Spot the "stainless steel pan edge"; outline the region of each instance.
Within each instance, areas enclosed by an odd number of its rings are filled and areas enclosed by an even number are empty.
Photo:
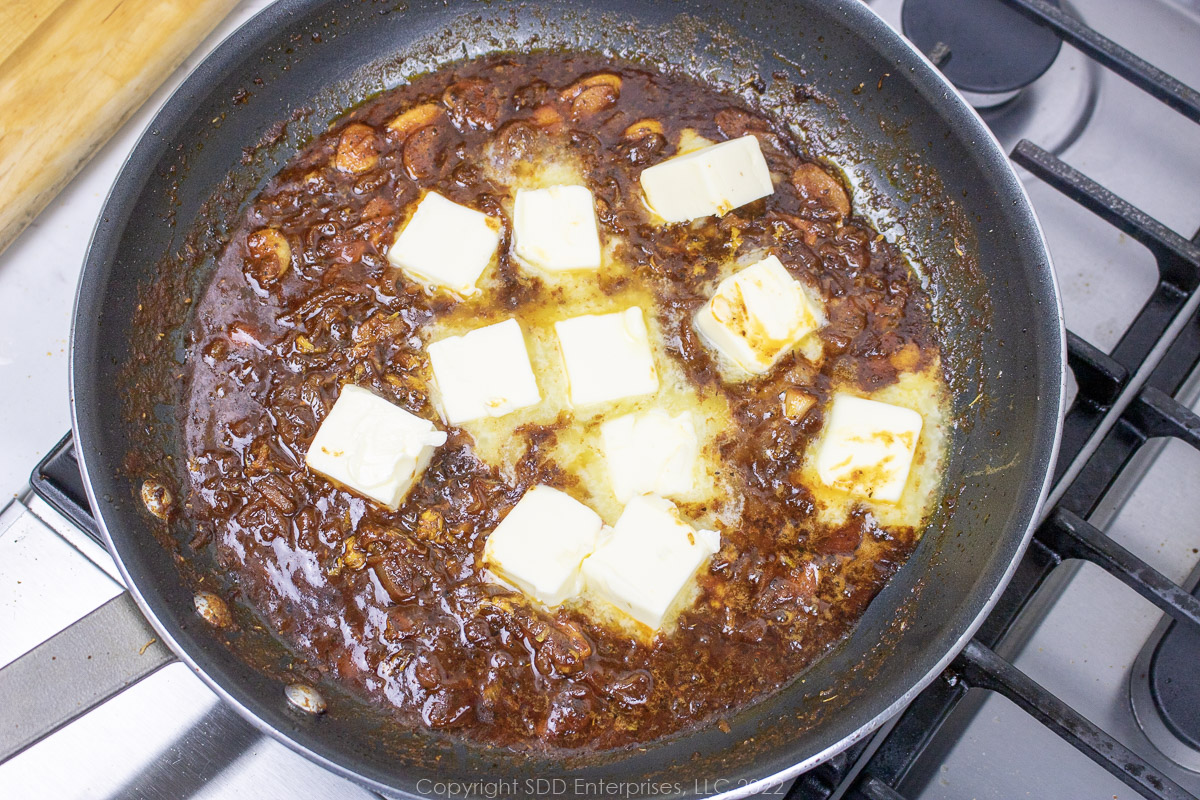
[[[384,792],[389,788],[297,742],[285,731],[263,719],[241,692],[232,692],[193,657],[194,638],[174,620],[164,618],[132,577],[113,539],[105,512],[113,498],[97,495],[98,470],[104,468],[94,415],[81,412],[79,391],[86,384],[81,373],[91,370],[87,359],[96,354],[77,350],[79,321],[98,311],[95,307],[95,286],[88,283],[86,274],[78,292],[71,372],[73,425],[80,448],[80,460],[89,496],[116,562],[137,603],[165,642],[227,702],[254,725],[305,756],[330,769]],[[808,769],[863,737],[901,709],[912,697],[934,679],[971,637],[995,602],[1026,547],[1047,492],[1049,469],[1057,453],[1059,429],[1055,424],[1052,439],[1033,458],[1046,477],[1029,512],[1023,536],[1013,549],[1013,556],[987,596],[971,624],[965,628],[955,644],[925,675],[853,734],[786,767],[720,794],[724,797],[742,797]],[[209,81],[244,47],[306,3],[296,1],[269,8],[230,36],[182,85],[166,106],[186,104],[193,92],[203,94]],[[992,168],[1005,171],[1004,182],[1021,200],[1040,249],[1047,254],[1044,238],[1024,191],[1001,148],[974,111],[968,108],[922,54],[906,43],[907,57],[917,60],[943,95],[942,101],[953,105],[958,113],[970,116],[970,133],[985,141]],[[1065,340],[1057,284],[1051,271],[1058,341],[1046,342],[1046,349],[1057,352],[1061,363],[1053,406],[1055,418],[1060,414],[1065,386]],[[850,22],[868,35],[885,38],[892,36],[884,23],[865,6],[852,2],[828,3],[839,7]],[[112,194],[131,190],[127,173],[145,167],[141,144],[131,156]],[[114,220],[101,219],[93,242],[104,240],[101,229]],[[310,720],[296,719],[297,728],[310,726]]]

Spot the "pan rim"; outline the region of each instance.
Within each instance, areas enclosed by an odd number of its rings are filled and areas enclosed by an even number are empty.
[[[923,52],[904,36],[896,35],[897,39],[916,57],[971,117],[995,154],[999,154],[1008,178],[1016,188],[1033,225],[1039,247],[1045,257],[1054,301],[1060,367],[1058,395],[1054,403],[1054,431],[1043,480],[1019,545],[1000,578],[982,607],[948,652],[912,687],[860,728],[855,734],[792,766],[756,781],[712,797],[731,800],[749,797],[802,774],[871,735],[889,720],[901,713],[906,706],[938,677],[971,641],[1003,593],[1020,563],[1043,513],[1044,507],[1051,490],[1062,438],[1062,416],[1067,390],[1067,348],[1065,316],[1057,273],[1044,231],[1027,191],[998,139],[979,114]],[[865,13],[870,20],[891,34],[892,30],[875,9],[867,3],[856,3],[855,7]]]
[[[181,643],[132,577],[113,540],[104,511],[111,503],[96,495],[95,473],[98,433],[81,419],[79,398],[83,376],[90,367],[80,363],[79,343],[84,311],[96,308],[88,292],[88,267],[93,264],[98,243],[106,239],[105,222],[114,206],[128,212],[131,200],[116,196],[128,180],[127,172],[143,152],[160,116],[186,101],[188,94],[205,87],[228,63],[239,58],[239,45],[255,40],[299,9],[312,8],[308,0],[283,0],[260,11],[228,34],[187,76],[155,112],[123,164],[94,227],[77,292],[71,330],[69,379],[72,426],[86,492],[107,546],[125,584],[144,615],[171,650],[219,696],[253,726],[308,759],[337,774],[375,790],[394,796],[425,797],[382,783],[306,745],[267,720],[212,675]],[[793,765],[711,797],[742,798],[800,774],[868,736],[895,715],[936,678],[974,636],[1010,580],[1033,535],[1051,487],[1062,434],[1061,416],[1066,394],[1067,371],[1065,326],[1060,288],[1044,232],[1027,193],[1004,150],[985,123],[919,49],[893,31],[872,7],[854,0],[820,0],[845,16],[846,24],[862,33],[899,41],[944,94],[942,101],[970,118],[972,130],[981,140],[973,144],[991,169],[1000,169],[997,179],[1015,193],[1028,220],[1032,242],[1045,263],[1049,289],[1054,299],[1053,319],[1058,348],[1046,341],[1046,351],[1058,350],[1058,396],[1047,399],[1036,425],[1039,443],[1047,425],[1053,425],[1053,436],[1048,448],[1039,447],[1030,454],[1044,476],[1035,502],[1029,509],[1025,529],[999,578],[986,582],[994,588],[952,646],[927,670],[924,676],[854,732]],[[1014,502],[1014,512],[1024,516],[1025,500]]]
[[[1006,176],[1016,188],[1032,223],[1039,247],[1045,257],[1054,301],[1060,367],[1058,393],[1054,403],[1054,432],[1041,487],[1017,549],[985,603],[951,648],[916,684],[863,726],[855,735],[796,765],[749,785],[719,796],[731,800],[749,797],[781,782],[795,778],[872,734],[889,720],[900,714],[909,703],[938,677],[972,640],[1002,595],[1023,558],[1043,513],[1046,502],[1054,483],[1054,466],[1057,462],[1062,438],[1062,418],[1067,392],[1068,357],[1064,307],[1057,273],[1043,227],[1024,185],[1000,142],[976,109],[967,102],[949,80],[916,45],[898,33],[896,38],[920,61],[942,86],[971,116],[991,149],[1000,156],[1006,172]],[[857,7],[888,31],[893,31],[880,14],[868,3],[856,3]]]

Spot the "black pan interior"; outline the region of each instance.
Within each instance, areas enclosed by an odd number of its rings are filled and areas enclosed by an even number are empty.
[[[574,780],[624,780],[633,796],[689,796],[703,787],[745,794],[758,781],[826,758],[861,735],[939,670],[991,600],[1023,546],[1055,448],[1063,364],[1061,317],[1044,243],[1019,184],[980,122],[955,99],[933,71],[855,0],[640,3],[629,0],[408,4],[283,0],[239,30],[187,80],[151,124],[116,182],[94,234],[78,296],[72,360],[76,435],[93,504],[135,594],[164,637],[241,712],[312,758],[385,791],[434,795],[435,781],[484,777],[516,779],[511,794],[534,793],[526,778],[564,778],[571,793],[591,794]],[[233,644],[241,659],[193,613],[192,589],[163,540],[187,539],[188,530],[157,531],[139,506],[136,492],[147,471],[170,479],[178,470],[172,396],[183,346],[177,330],[145,330],[146,302],[161,304],[164,319],[186,320],[186,296],[196,293],[234,211],[297,147],[363,98],[456,57],[531,47],[574,47],[631,57],[733,87],[764,81],[764,101],[805,134],[810,154],[831,158],[862,184],[855,197],[893,222],[928,281],[953,375],[957,417],[947,503],[911,561],[876,599],[847,643],[782,692],[731,719],[731,731],[704,730],[637,750],[594,757],[519,757],[392,729],[381,717],[330,689],[331,712],[318,719],[297,715],[283,701],[289,660],[280,647],[246,634]],[[159,393],[134,403],[120,389],[132,371],[153,377]]]

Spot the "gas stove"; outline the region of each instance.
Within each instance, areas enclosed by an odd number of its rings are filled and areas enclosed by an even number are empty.
[[[1200,602],[1190,594],[1200,580],[1200,291],[1200,95],[1186,87],[1200,85],[1200,5],[1196,0],[1004,0],[1020,13],[995,19],[987,9],[953,22],[944,7],[992,5],[992,0],[876,0],[869,4],[896,29],[905,31],[962,89],[1012,155],[1047,235],[1063,295],[1070,346],[1071,383],[1056,483],[1034,541],[997,607],[961,656],[899,716],[849,751],[765,796],[808,799],[1194,798],[1200,793]],[[0,668],[121,593],[120,579],[105,550],[93,539],[68,437],[47,450],[70,426],[65,381],[71,300],[88,233],[123,158],[166,95],[221,39],[267,3],[246,0],[235,11],[0,259],[0,447],[0,490],[13,498],[0,513]],[[0,796],[18,798],[363,797],[374,795],[316,766],[248,726],[182,664],[173,662],[0,766]]]

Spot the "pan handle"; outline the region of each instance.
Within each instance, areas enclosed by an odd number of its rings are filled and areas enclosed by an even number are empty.
[[[135,683],[175,660],[174,654],[159,640],[128,592],[124,592],[12,662],[0,669],[0,765]]]

